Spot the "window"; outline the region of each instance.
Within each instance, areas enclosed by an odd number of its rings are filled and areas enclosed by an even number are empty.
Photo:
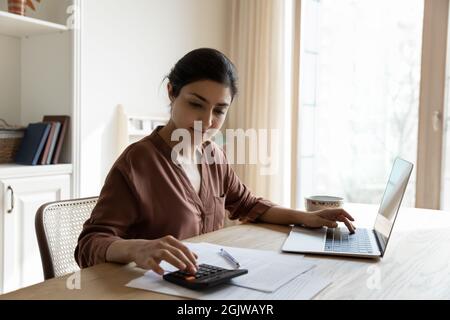
[[[423,20],[424,16],[424,0],[368,0],[364,1],[346,0],[302,0],[302,8],[299,131],[299,158],[297,172],[297,207],[303,206],[303,197],[314,194],[341,195],[349,202],[364,203],[380,203],[393,161],[397,155],[415,163],[417,154]],[[415,203],[416,172],[413,171],[404,201],[404,205],[413,207]]]

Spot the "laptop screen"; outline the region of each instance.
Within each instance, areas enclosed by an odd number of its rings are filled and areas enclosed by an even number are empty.
[[[407,186],[413,168],[413,164],[400,158],[396,158],[385,190],[375,223],[374,230],[379,243],[382,255],[384,254],[391,232]]]

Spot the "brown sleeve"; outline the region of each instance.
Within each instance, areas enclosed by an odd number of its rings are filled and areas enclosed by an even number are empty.
[[[78,245],[75,251],[75,258],[79,266],[83,268],[106,262],[106,252],[110,244],[115,241],[120,239],[127,238],[127,233],[129,226],[136,222],[139,214],[137,200],[131,189],[129,181],[126,174],[115,165],[110,172],[107,177],[99,198],[98,202],[93,211],[90,218],[86,221],[78,240]]]
[[[222,150],[224,157],[225,181],[225,191],[226,189],[225,207],[230,213],[229,219],[234,220],[238,219],[244,221],[253,222],[256,220],[269,209],[277,205],[270,201],[253,195],[246,185],[242,183],[237,175],[227,161],[225,153]]]

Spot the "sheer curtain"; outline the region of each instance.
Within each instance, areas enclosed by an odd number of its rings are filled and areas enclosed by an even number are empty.
[[[269,174],[262,174],[263,164],[260,157],[256,164],[249,164],[249,144],[247,139],[246,146],[246,164],[235,164],[234,168],[237,174],[256,196],[261,196],[282,205],[290,206],[291,178],[289,173],[290,167],[290,151],[291,147],[289,93],[289,84],[287,75],[286,28],[286,5],[291,1],[277,0],[232,0],[231,43],[230,57],[235,64],[239,74],[239,95],[230,109],[226,125],[226,129],[267,129],[269,138],[273,129],[278,130],[278,138],[264,146],[268,150],[266,154],[270,156],[272,168]],[[264,142],[258,139],[258,149]]]

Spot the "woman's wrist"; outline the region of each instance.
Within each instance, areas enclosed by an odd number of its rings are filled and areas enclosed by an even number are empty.
[[[137,253],[140,247],[147,240],[117,240],[111,244],[108,248],[106,257],[108,262],[128,263],[136,261]]]
[[[308,213],[303,211],[297,210],[295,210],[295,216],[294,220],[295,220],[294,224],[297,225],[302,225],[306,224],[307,218]]]
[[[308,213],[301,211],[277,206],[269,209],[265,214],[261,216],[259,220],[263,222],[270,223],[286,225],[295,224],[299,225],[304,224],[307,218]]]

